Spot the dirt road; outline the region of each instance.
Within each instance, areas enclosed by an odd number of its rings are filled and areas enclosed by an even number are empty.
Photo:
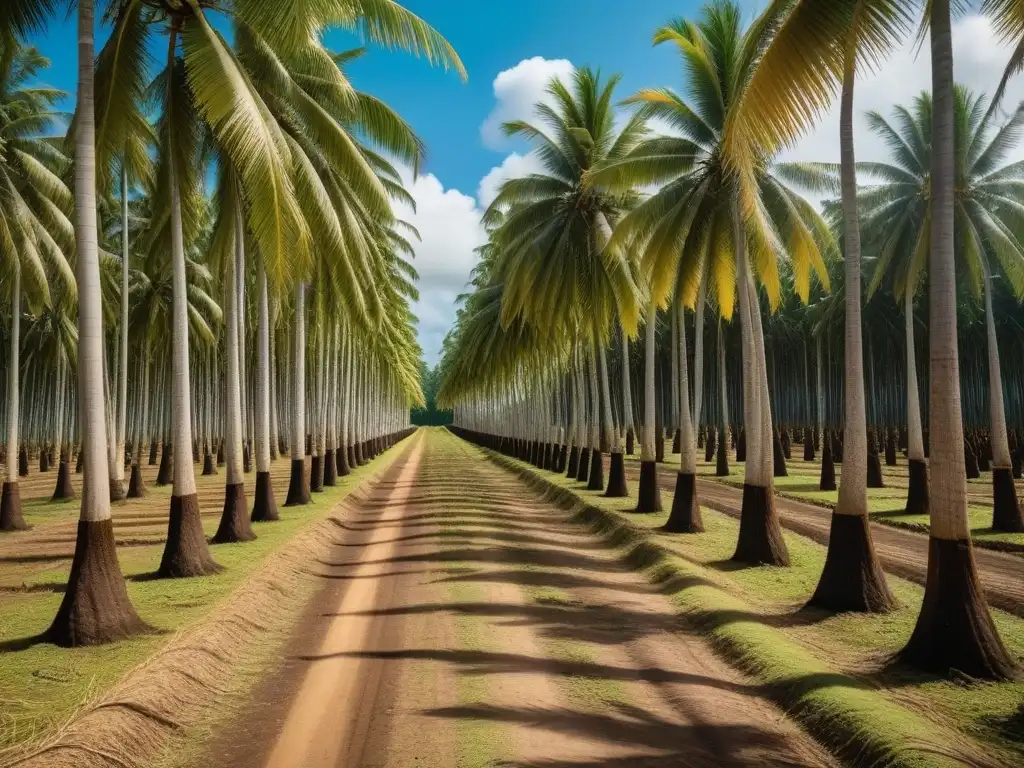
[[[332,556],[310,565],[325,581],[288,643],[280,667],[265,679],[195,760],[194,765],[279,768],[453,766],[813,766],[833,764],[828,756],[741,676],[718,660],[703,641],[679,630],[669,600],[617,564],[598,541],[566,521],[565,516],[464,443],[443,432],[419,435],[366,501],[339,522]]]

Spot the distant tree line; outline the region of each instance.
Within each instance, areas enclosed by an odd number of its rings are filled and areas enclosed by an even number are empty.
[[[425,401],[425,407],[412,409],[411,414],[412,424],[420,426],[435,426],[452,424],[453,419],[453,410],[438,409],[436,399],[442,378],[437,366],[429,369],[425,362],[421,361],[420,366],[420,378]]]

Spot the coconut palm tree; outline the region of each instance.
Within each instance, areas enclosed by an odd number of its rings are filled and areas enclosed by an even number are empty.
[[[656,136],[641,144],[629,156],[594,173],[592,182],[613,190],[659,183],[661,189],[635,208],[619,223],[611,244],[643,241],[641,273],[649,277],[654,301],[666,305],[671,298],[693,308],[704,275],[714,276],[708,284],[724,317],[731,317],[737,291],[740,299],[747,460],[740,534],[734,558],[746,562],[784,564],[789,560],[774,507],[772,426],[758,294],[754,285],[754,269],[773,307],[777,305],[781,290],[778,262],[787,255],[791,262],[797,292],[805,301],[809,293],[812,269],[827,282],[823,256],[834,246],[830,231],[810,205],[787,186],[770,161],[774,153],[760,155],[750,170],[757,193],[746,197],[723,134],[756,66],[755,52],[764,47],[772,29],[758,24],[743,32],[739,7],[725,1],[706,5],[698,22],[674,21],[657,30],[654,42],[674,44],[686,65],[688,92],[694,95],[691,103],[669,89],[645,89],[630,99],[642,117],[664,119],[679,136]],[[683,510],[693,510],[693,483],[684,477],[676,484],[684,493],[673,502]],[[682,475],[692,474],[681,464]]]
[[[70,217],[72,195],[60,177],[68,162],[55,143],[41,137],[57,116],[52,107],[64,94],[57,90],[32,83],[49,62],[36,50],[8,36],[0,38],[0,248],[8,255],[1,276],[11,311],[10,350],[8,361],[7,467],[0,504],[0,531],[24,528],[18,481],[20,394],[21,321],[24,308],[36,315],[52,303],[50,285],[54,284],[63,303],[74,302],[76,286],[67,255],[74,251],[74,237]]]
[[[635,115],[618,131],[614,124],[613,98],[618,76],[603,81],[599,73],[586,68],[574,70],[569,86],[554,78],[546,89],[555,106],[542,102],[534,106],[541,125],[518,120],[504,124],[507,135],[523,137],[535,145],[544,165],[544,172],[507,180],[484,215],[485,223],[494,227],[490,238],[497,251],[505,287],[501,316],[506,325],[519,316],[540,327],[569,329],[589,347],[589,374],[593,405],[589,489],[604,488],[601,444],[611,446],[611,467],[607,495],[627,495],[621,437],[612,412],[606,353],[607,344],[615,317],[628,334],[635,332],[638,318],[637,288],[626,249],[608,247],[613,226],[636,200],[632,189],[611,194],[586,182],[589,172],[605,163],[616,162],[628,154],[645,134],[645,119]],[[602,420],[605,431],[602,440],[597,440]]]
[[[956,183],[955,192],[956,229],[964,234],[957,238],[954,254],[962,285],[967,285],[984,306],[988,357],[990,416],[989,428],[993,465],[993,530],[1024,532],[1024,523],[1013,480],[994,313],[992,307],[993,277],[1003,277],[1018,299],[1024,297],[1024,250],[1018,237],[1024,210],[1015,196],[1024,185],[1017,163],[1003,163],[1024,124],[1024,104],[1020,105],[1006,122],[993,131],[991,113],[986,114],[986,101],[959,86],[954,93]],[[917,98],[912,108],[896,107],[893,123],[876,113],[868,115],[873,129],[893,148],[892,163],[865,164],[864,171],[882,182],[861,192],[866,205],[866,224],[878,245],[879,257],[869,290],[874,291],[890,273],[895,294],[903,297],[908,319],[908,349],[913,349],[912,328],[913,287],[925,283],[934,199],[926,194],[931,182],[933,100],[926,91]]]

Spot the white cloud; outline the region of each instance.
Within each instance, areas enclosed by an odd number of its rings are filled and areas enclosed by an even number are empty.
[[[496,198],[500,187],[504,181],[543,171],[544,167],[540,159],[534,152],[523,155],[513,153],[506,157],[502,164],[494,168],[484,176],[478,187],[477,196],[482,209],[486,209]]]
[[[421,242],[411,241],[417,253],[413,263],[420,277],[418,284],[420,298],[413,309],[418,318],[418,338],[428,365],[433,366],[438,361],[443,338],[454,323],[456,311],[456,296],[465,291],[470,272],[476,262],[474,249],[486,241],[486,235],[480,221],[481,212],[473,198],[455,189],[445,189],[439,179],[430,173],[412,181],[410,173],[404,173],[404,182],[418,205],[415,213],[403,206],[399,206],[398,215],[416,227],[420,234]]]
[[[855,91],[855,149],[858,160],[883,161],[890,157],[883,139],[869,129],[865,115],[869,111],[876,111],[889,118],[895,105],[911,106],[915,97],[923,91],[930,90],[931,78],[928,41],[919,50],[912,39],[895,53],[876,71],[859,76]],[[969,15],[955,22],[953,27],[954,75],[957,83],[964,84],[977,94],[984,93],[992,95],[1010,54],[1010,48],[1000,44],[989,20],[977,15]],[[812,133],[805,137],[793,148],[785,152],[780,159],[834,162],[839,162],[839,107],[837,102]],[[1010,109],[1024,98],[1024,77],[1019,77],[1010,83],[1003,102],[1003,109]],[[1024,158],[1024,146],[1014,151],[1012,159]]]
[[[481,126],[481,135],[484,145],[492,149],[505,149],[509,143],[502,130],[502,124],[511,120],[528,120],[534,116],[534,104],[548,98],[545,91],[551,79],[557,77],[566,81],[573,70],[573,63],[564,59],[550,60],[538,56],[523,60],[513,67],[499,73],[493,82],[493,88],[496,104]]]

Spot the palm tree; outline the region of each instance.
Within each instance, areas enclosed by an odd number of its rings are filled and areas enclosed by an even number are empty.
[[[19,441],[21,321],[24,308],[37,315],[48,305],[54,305],[49,284],[59,287],[59,302],[74,302],[76,284],[66,255],[74,251],[73,228],[69,219],[72,195],[60,177],[68,162],[54,143],[40,137],[51,125],[56,115],[51,106],[64,95],[59,90],[30,84],[49,63],[35,48],[24,46],[11,37],[0,38],[0,249],[12,258],[5,258],[3,278],[11,309],[10,350],[8,365],[7,467],[0,504],[0,531],[24,529],[18,477]]]
[[[961,418],[955,279],[956,174],[955,99],[950,0],[931,0],[929,19],[933,91],[931,177],[932,214],[930,222],[929,306],[930,374],[930,500],[931,522],[928,575],[922,607],[914,631],[899,656],[910,664],[937,672],[957,668],[975,677],[1009,679],[1016,675],[1016,664],[1004,646],[993,623],[976,572],[967,513],[963,428]]]
[[[544,172],[505,181],[483,219],[495,228],[491,236],[504,277],[505,295],[500,314],[505,325],[520,316],[538,327],[571,329],[589,351],[589,375],[593,407],[591,418],[589,489],[604,488],[601,444],[611,447],[611,467],[607,496],[627,495],[621,431],[616,428],[611,406],[606,348],[615,315],[628,334],[636,331],[638,306],[632,266],[624,249],[608,247],[613,226],[636,199],[631,189],[613,195],[589,184],[586,177],[595,167],[624,158],[645,134],[645,119],[633,116],[619,131],[614,127],[613,96],[618,76],[603,82],[598,72],[583,68],[573,72],[571,87],[554,78],[546,88],[556,107],[541,103],[534,108],[544,127],[518,120],[504,125],[507,135],[523,137],[535,144],[544,163]],[[602,419],[605,430],[602,441],[597,438]]]
[[[954,195],[957,231],[964,233],[955,243],[955,258],[961,279],[983,303],[988,353],[990,432],[993,466],[993,530],[1024,532],[1024,522],[1014,486],[992,300],[994,274],[1001,272],[1018,299],[1024,297],[1024,250],[1018,237],[1022,208],[1013,195],[1023,186],[1017,164],[1002,164],[1024,122],[1024,103],[993,134],[984,99],[958,86],[954,93],[956,183]],[[883,182],[862,192],[862,199],[868,204],[866,224],[879,245],[879,257],[869,290],[875,290],[889,273],[896,295],[902,294],[908,318],[908,350],[913,348],[912,325],[913,287],[925,281],[926,267],[924,256],[930,245],[930,221],[933,215],[933,198],[926,194],[931,180],[933,101],[926,91],[917,98],[912,108],[896,107],[892,124],[876,112],[868,115],[874,130],[894,148],[892,163],[865,164],[864,170]]]
[[[674,21],[657,30],[654,42],[675,44],[686,65],[688,92],[694,95],[691,103],[669,89],[645,89],[630,99],[642,116],[665,120],[680,136],[653,136],[620,162],[609,164],[593,175],[593,183],[612,189],[630,189],[650,184],[664,184],[658,192],[632,210],[617,227],[612,244],[643,241],[642,273],[649,276],[654,301],[666,305],[671,298],[692,308],[701,284],[706,281],[724,318],[731,318],[737,290],[740,301],[747,459],[740,533],[734,559],[744,562],[786,564],[789,560],[774,507],[772,429],[759,298],[754,285],[754,268],[774,308],[781,292],[778,261],[788,251],[798,295],[807,300],[812,269],[827,282],[822,253],[834,247],[830,231],[810,205],[785,185],[770,160],[774,153],[761,154],[750,169],[756,194],[746,195],[724,134],[757,63],[756,52],[763,48],[772,28],[757,24],[743,33],[740,10],[734,3],[721,1],[706,5],[698,22]],[[686,477],[676,483],[684,493],[673,502],[683,512],[694,509],[692,483]],[[682,475],[690,474],[687,466],[680,465]]]
[[[95,129],[93,107],[93,60],[94,12],[92,0],[78,0],[78,112],[75,135],[75,230],[77,249],[76,273],[78,288],[78,400],[83,452],[85,456],[81,512],[75,553],[66,592],[47,636],[61,646],[110,642],[146,630],[130,602],[117,559],[110,508],[109,485],[106,481],[106,431],[102,364],[102,326],[96,207]]]

